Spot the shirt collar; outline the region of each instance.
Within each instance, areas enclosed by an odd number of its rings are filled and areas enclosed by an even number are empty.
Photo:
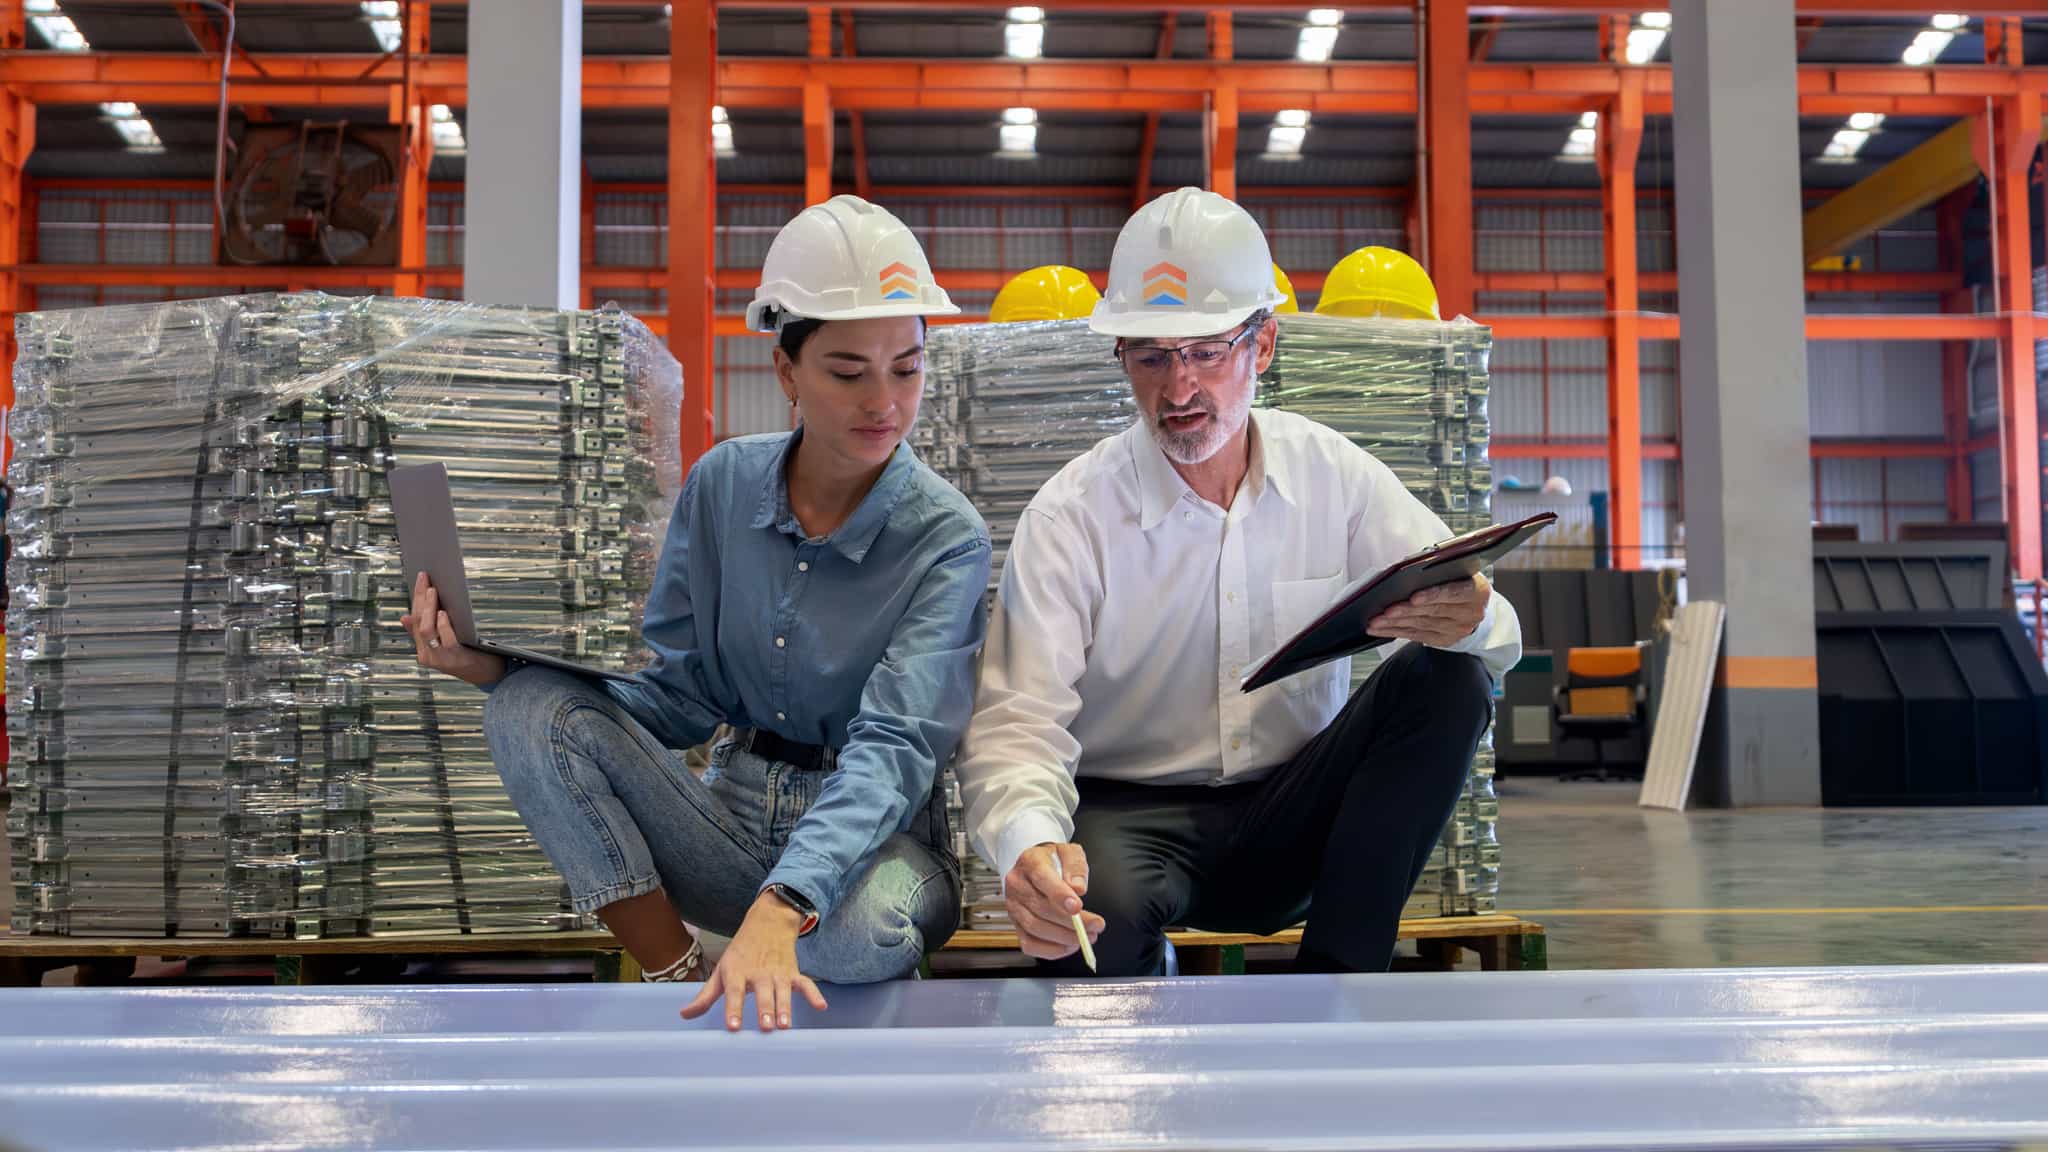
[[[1140,500],[1140,525],[1143,530],[1151,530],[1164,520],[1172,509],[1191,489],[1175,469],[1153,435],[1148,421],[1141,415],[1134,427],[1138,433],[1130,441],[1137,477]]]
[[[860,564],[911,483],[915,457],[906,440],[898,445],[883,472],[851,516],[826,541],[853,563]],[[791,433],[774,456],[764,481],[761,499],[751,523],[754,529],[771,528],[801,539],[804,532],[791,507],[788,494],[786,472],[789,457],[803,436],[801,428]]]
[[[1148,423],[1141,417],[1136,426],[1138,434],[1131,443],[1139,484],[1141,529],[1149,530],[1157,526],[1180,500],[1192,491],[1159,446]],[[1251,430],[1248,469],[1244,486],[1247,495],[1255,502],[1263,497],[1263,489],[1269,485],[1280,498],[1292,502],[1284,472],[1278,469],[1269,470],[1266,443],[1270,434],[1262,425],[1262,412],[1254,408],[1248,422]]]

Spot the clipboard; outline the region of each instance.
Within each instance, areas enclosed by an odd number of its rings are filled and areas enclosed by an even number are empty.
[[[1348,586],[1326,610],[1257,665],[1241,683],[1241,691],[1246,693],[1325,663],[1390,643],[1390,638],[1369,636],[1366,622],[1424,589],[1467,580],[1557,521],[1556,513],[1546,512],[1515,523],[1490,526],[1434,544]]]

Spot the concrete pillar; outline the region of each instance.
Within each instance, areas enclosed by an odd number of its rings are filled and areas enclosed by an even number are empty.
[[[464,127],[467,146],[465,189],[464,298],[472,302],[571,309],[579,306],[580,254],[582,0],[493,0],[468,6],[468,101]]]
[[[1740,805],[1819,803],[1820,787],[1811,556],[1808,395],[1806,373],[1794,0],[1674,0],[1672,33],[1681,351],[1683,489],[1689,595],[1728,605],[1722,668],[1696,777],[1699,800]]]

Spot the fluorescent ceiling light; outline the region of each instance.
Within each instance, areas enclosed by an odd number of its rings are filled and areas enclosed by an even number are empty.
[[[1035,155],[1038,127],[1034,124],[1024,124],[1004,123],[1000,129],[1000,152],[1005,155],[1014,156]]]
[[[1299,154],[1305,141],[1306,131],[1305,126],[1294,126],[1275,124],[1269,129],[1267,152],[1271,154]]]
[[[1294,128],[1304,128],[1310,123],[1311,115],[1309,111],[1298,109],[1279,110],[1275,118],[1275,123],[1282,126]]]
[[[82,52],[89,49],[90,45],[71,20],[57,9],[55,4],[51,3],[42,15],[30,16],[30,22],[52,49],[64,52]]]
[[[1596,128],[1599,121],[1599,113],[1595,111],[1585,111],[1578,121],[1578,127],[1588,129]]]
[[[1027,107],[1016,107],[1003,110],[1003,122],[1008,125],[1034,125],[1039,121],[1035,109]]]
[[[1045,15],[1044,9],[1039,7],[1013,7],[1008,10],[1007,19],[1013,23],[1043,23]]]
[[[1008,56],[1015,58],[1034,59],[1042,56],[1045,26],[1041,23],[1010,23],[1005,26],[1005,49]]]
[[[1315,26],[1334,27],[1341,25],[1343,17],[1342,9],[1312,9],[1307,14],[1308,23]]]
[[[466,140],[460,124],[456,122],[451,108],[443,104],[437,104],[430,107],[430,131],[435,151],[439,154],[466,154]]]
[[[1642,27],[1669,31],[1672,24],[1671,14],[1667,11],[1648,11],[1640,14],[1636,22]]]
[[[729,117],[727,111],[724,106],[718,105],[714,105],[712,109],[712,120],[714,124],[720,124],[729,123]]]
[[[714,105],[711,111],[713,144],[715,155],[732,155],[736,152],[732,128],[726,108],[721,105]]]
[[[1867,133],[1881,126],[1885,120],[1885,116],[1881,114],[1868,112],[1860,112],[1850,116],[1846,125],[1851,129]]]
[[[1666,29],[1647,27],[1637,27],[1630,30],[1626,39],[1625,56],[1629,63],[1639,65],[1651,63],[1669,33]]]
[[[1338,27],[1320,26],[1308,26],[1300,30],[1297,48],[1297,58],[1303,61],[1320,63],[1330,60],[1340,31]]]
[[[1568,134],[1567,139],[1557,158],[1561,162],[1574,163],[1585,163],[1595,158],[1598,138],[1597,129],[1600,114],[1596,111],[1587,111],[1582,114],[1574,128]]]
[[[103,114],[114,119],[130,119],[140,117],[140,111],[138,106],[131,102],[100,103],[100,109]]]
[[[1936,62],[1956,37],[1953,32],[1930,28],[1920,32],[1902,54],[1902,62],[1910,66],[1926,66]]]
[[[1956,32],[1965,28],[1969,22],[1969,15],[1957,13],[1938,13],[1933,16],[1931,20],[1932,27],[1938,30]]]

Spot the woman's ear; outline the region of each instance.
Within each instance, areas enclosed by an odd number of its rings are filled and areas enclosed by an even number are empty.
[[[787,401],[793,406],[797,403],[796,363],[782,348],[778,347],[773,351],[773,356],[776,379]]]

